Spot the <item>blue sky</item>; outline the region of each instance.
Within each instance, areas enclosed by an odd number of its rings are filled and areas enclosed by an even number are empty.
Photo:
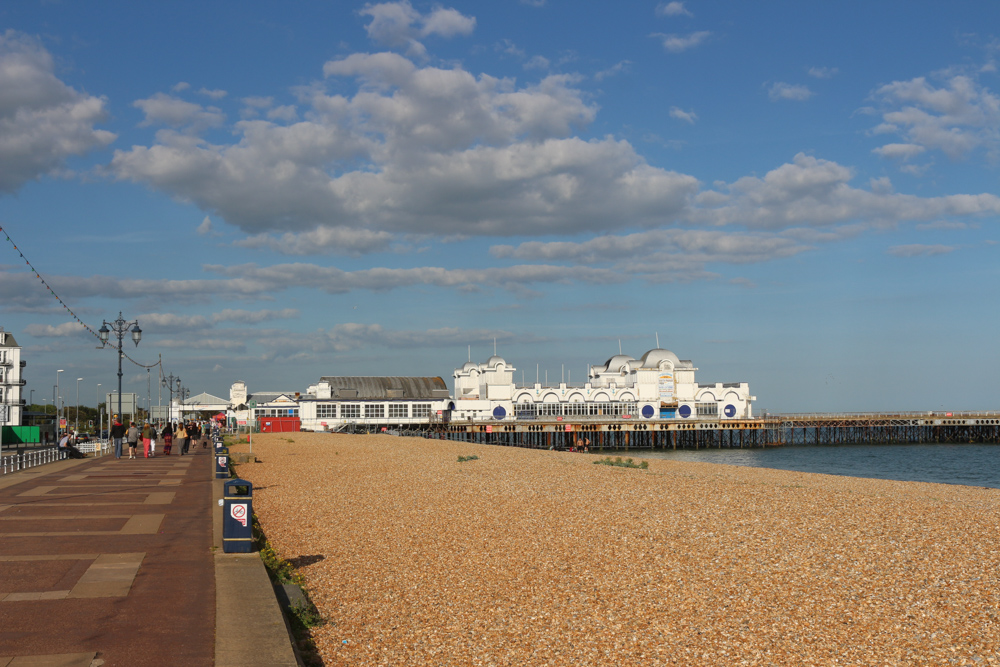
[[[189,390],[227,396],[231,382],[244,379],[252,391],[302,391],[322,375],[440,375],[449,380],[454,366],[498,352],[525,374],[582,380],[586,367],[622,350],[637,357],[659,343],[697,365],[699,382],[748,381],[761,409],[784,412],[997,408],[997,331],[1000,110],[997,67],[1000,7],[983,2],[623,2],[558,1],[327,3],[84,3],[52,0],[0,5],[0,224],[53,289],[94,330],[121,312],[145,331],[131,358],[182,377]],[[27,389],[50,399],[57,368],[81,382],[84,404],[116,382],[116,357],[71,319],[2,237],[0,324],[25,347]],[[126,361],[125,390],[146,394],[146,370]]]

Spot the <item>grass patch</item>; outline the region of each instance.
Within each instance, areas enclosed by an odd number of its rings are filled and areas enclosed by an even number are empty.
[[[312,629],[324,625],[325,621],[311,600],[303,577],[290,562],[281,557],[270,544],[259,523],[257,515],[253,514],[252,522],[254,543],[258,550],[272,583],[281,585],[292,584],[298,586],[303,592],[304,600],[288,607],[289,620],[294,638],[303,663],[308,667],[320,667],[324,664],[312,638]]]
[[[604,458],[593,461],[594,464],[607,465],[607,466],[631,468],[644,469],[642,470],[648,469],[648,461],[643,460],[639,463],[635,463],[631,457],[624,460],[620,457],[616,457],[613,459],[609,456]]]
[[[461,456],[458,456],[458,461],[459,463],[468,461],[477,460],[480,458],[476,455],[464,456],[459,455]]]

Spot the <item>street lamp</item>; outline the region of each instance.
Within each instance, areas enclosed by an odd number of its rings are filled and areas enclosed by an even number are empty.
[[[168,388],[169,396],[167,419],[167,423],[172,421],[172,398],[174,394],[174,383],[176,382],[178,389],[180,385],[180,377],[175,377],[172,373],[169,375],[161,378],[161,386]]]
[[[109,339],[109,335],[112,331],[117,338],[118,364],[118,409],[117,413],[121,419],[122,410],[121,405],[122,383],[122,360],[123,354],[122,342],[128,327],[131,325],[131,337],[137,347],[139,344],[142,332],[138,325],[137,321],[131,322],[124,320],[120,311],[119,316],[115,321],[111,323],[111,329],[108,328],[109,323],[105,320],[99,330],[99,335],[102,342],[102,346],[107,344]]]
[[[60,420],[60,416],[59,403],[55,401],[59,398],[59,374],[65,371],[62,368],[57,371],[57,380],[54,397],[54,402],[56,410],[56,429],[57,435],[61,427]]]
[[[79,383],[84,378],[77,378],[77,391],[76,410],[75,427],[74,431],[78,433],[79,431]]]
[[[101,383],[97,383],[95,394],[95,398],[96,400],[95,405],[95,409],[99,417],[99,423],[98,427],[97,434],[98,439],[101,439],[103,431],[103,415],[100,410],[99,405],[99,398]]]

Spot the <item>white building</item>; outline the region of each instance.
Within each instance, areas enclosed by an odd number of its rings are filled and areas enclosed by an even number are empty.
[[[0,406],[0,424],[10,426],[21,426],[24,407],[22,398],[25,381],[22,375],[22,370],[26,364],[20,359],[21,349],[11,333],[0,328]]]
[[[690,361],[682,360],[666,349],[652,349],[639,359],[620,354],[589,368],[587,381],[581,385],[572,385],[562,382],[554,386],[544,386],[538,382],[530,386],[516,387],[513,381],[514,368],[499,356],[493,356],[484,364],[467,363],[454,371],[455,403],[451,418],[453,422],[514,419],[549,419],[563,417],[573,420],[588,418],[615,418],[645,420],[660,419],[752,419],[752,397],[747,383],[698,384],[695,380],[696,369]]]
[[[445,382],[440,377],[362,376],[323,376],[319,383],[308,387],[307,394],[298,397],[299,413],[302,428],[311,431],[338,430],[347,426],[392,426],[425,425],[443,417],[452,404]]]

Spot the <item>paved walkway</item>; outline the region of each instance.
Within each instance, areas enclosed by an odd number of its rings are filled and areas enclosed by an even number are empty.
[[[59,667],[214,665],[216,624],[216,559],[213,546],[214,459],[209,450],[197,449],[193,455],[115,460],[114,456],[56,462],[0,478],[0,667]]]

